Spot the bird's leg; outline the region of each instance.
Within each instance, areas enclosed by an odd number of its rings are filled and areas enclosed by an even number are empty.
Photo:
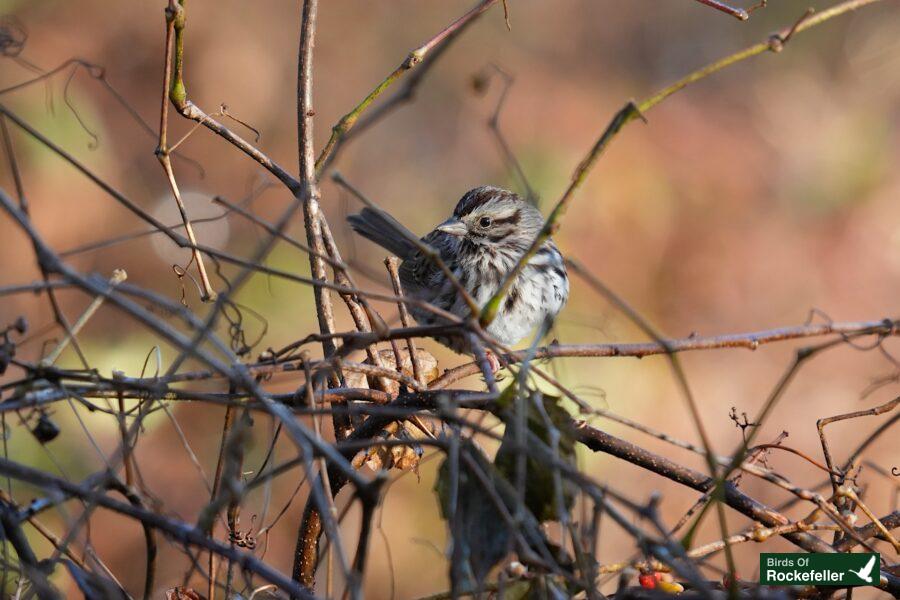
[[[492,373],[495,375],[503,368],[496,354],[489,349],[485,349],[485,355]]]

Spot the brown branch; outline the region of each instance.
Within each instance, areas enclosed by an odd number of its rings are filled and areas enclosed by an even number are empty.
[[[900,405],[900,396],[890,401],[870,409],[861,411],[857,411],[820,419],[816,423],[826,463],[831,474],[830,476],[832,484],[833,490],[836,494],[839,485],[843,483],[835,473],[835,468],[830,450],[825,437],[824,430],[825,426],[835,422],[867,416],[876,416],[890,411]]]
[[[875,335],[880,336],[895,336],[900,334],[900,320],[883,319],[878,321],[848,322],[837,322],[786,327],[745,333],[704,336],[691,335],[685,338],[667,339],[660,342],[568,345],[553,345],[537,349],[534,359],[544,359],[568,357],[642,357],[689,351],[742,348],[755,350],[762,345],[791,340],[832,335],[849,336]],[[476,363],[468,363],[447,371],[430,385],[431,389],[438,389],[479,372]],[[526,357],[527,351],[518,351],[502,356],[507,362],[514,363]]]
[[[370,306],[364,296],[347,293],[340,294],[358,331],[366,333],[372,331],[373,325],[377,328],[384,329],[383,321],[375,309]],[[322,238],[325,249],[334,262],[342,266],[334,268],[334,279],[337,284],[349,289],[358,289],[347,267],[343,265],[337,245],[328,228],[323,226],[322,233]],[[384,366],[376,346],[373,344],[365,346],[365,350],[369,363],[376,367],[383,368]],[[384,377],[377,377],[375,381],[378,388],[385,391],[389,389],[389,382]],[[345,437],[351,427],[350,423],[340,422],[337,429],[340,433],[340,437]]]
[[[297,113],[300,178],[305,191],[303,195],[303,214],[308,246],[317,253],[309,255],[312,278],[318,281],[327,281],[325,262],[317,257],[326,254],[323,232],[328,226],[320,212],[318,186],[313,143],[313,54],[317,21],[318,0],[304,0],[301,13],[297,84]],[[323,511],[329,511],[324,521],[332,542],[338,549],[346,575],[350,577],[334,523],[334,516],[330,509],[333,505],[328,473],[323,470],[313,485],[323,485],[323,492],[318,499],[311,498],[308,504],[321,516],[318,520],[321,526]],[[298,530],[296,548],[292,570],[293,579],[312,589],[314,585],[314,570],[310,575],[304,568],[309,547],[316,549],[319,535],[310,537],[304,522]],[[317,286],[313,289],[320,334],[328,336],[335,331],[333,308],[327,291]],[[333,420],[335,437],[339,441],[345,437],[350,427],[349,418],[335,414]],[[324,337],[321,341],[325,358],[334,355],[337,348],[332,338]],[[312,381],[307,379],[307,394],[313,394]],[[341,382],[338,374],[332,378],[333,385]]]
[[[578,440],[592,450],[607,453],[703,493],[712,491],[716,486],[717,480],[707,476],[611,435],[581,423],[578,430]],[[769,507],[762,504],[743,493],[729,480],[722,485],[724,503],[767,527],[777,527],[787,525],[791,522],[784,515]],[[801,531],[784,533],[785,538],[806,551],[830,553],[836,550],[820,539]],[[900,590],[900,580],[895,580],[888,584]]]
[[[856,529],[857,538],[868,539],[877,537],[881,530],[877,522],[872,522]],[[900,528],[900,511],[895,510],[891,513],[879,519],[881,526],[890,530]],[[852,537],[845,537],[835,544],[835,550],[839,552],[848,552],[858,545],[858,541]]]
[[[389,274],[394,293],[398,296],[402,296],[403,292],[399,274],[399,260],[395,257],[386,257],[385,264]],[[415,380],[421,383],[425,383],[421,365],[413,337],[407,337],[406,341]],[[397,303],[402,326],[406,328],[410,326],[411,321],[408,309],[405,303],[399,302]],[[401,367],[400,356],[397,360],[398,371]]]
[[[708,6],[737,18],[739,20],[744,21],[750,18],[749,17],[748,11],[738,8],[734,8],[716,0],[695,0]]]
[[[631,443],[589,426],[582,422],[576,422],[576,439],[592,450],[612,455],[700,492],[707,493],[713,491],[717,484],[717,480]],[[732,508],[767,527],[778,527],[790,524],[789,519],[774,509],[762,504],[739,490],[733,482],[727,481],[722,486],[723,502]],[[803,531],[784,532],[784,537],[804,550],[812,552],[835,552],[834,548],[818,538]],[[409,395],[397,399],[387,406],[393,408],[423,409],[436,408],[436,396]],[[395,417],[373,415],[350,436],[349,440],[370,438]],[[900,579],[888,576],[887,590],[900,590]],[[882,520],[885,527],[895,527],[893,519]],[[467,404],[468,408],[491,408],[489,404],[480,406]],[[332,481],[336,492],[343,483]],[[863,535],[877,535],[864,528]]]
[[[576,439],[592,450],[609,454],[703,493],[714,490],[717,480],[631,443],[589,426],[583,422],[576,422]],[[790,524],[790,520],[778,511],[759,502],[740,491],[733,482],[727,481],[722,487],[725,504],[768,527],[778,527]],[[784,534],[785,538],[806,551],[815,552],[835,552],[834,548],[818,538],[803,531],[791,531]],[[411,394],[397,399],[389,404],[387,408],[416,410],[437,408],[438,397],[433,395]],[[373,415],[351,434],[347,441],[371,439],[386,424],[396,419],[396,415],[386,416]],[[887,590],[900,590],[900,579],[889,577]],[[340,477],[332,478],[333,493],[337,493],[345,483]],[[492,403],[479,405],[467,404],[467,408],[491,409]]]
[[[235,416],[238,410],[236,406],[228,405],[225,412],[217,462],[210,497],[210,504],[215,502],[220,490],[222,478],[227,457],[228,443],[233,427]],[[209,575],[208,596],[209,600],[214,600],[215,596],[218,562],[218,556],[213,552],[209,552]],[[215,518],[209,519],[210,528],[208,532],[211,536],[215,531]]]
[[[327,227],[320,215],[319,194],[315,171],[313,141],[313,51],[315,39],[318,0],[304,0],[302,9],[297,84],[297,112],[300,179],[305,191],[303,195],[303,212],[308,246],[316,253],[309,255],[312,279],[325,282],[327,278],[324,261],[318,257],[326,254],[322,234],[323,227]],[[313,290],[320,333],[327,335],[335,331],[333,310],[329,294],[318,285]],[[322,338],[323,353],[326,358],[334,354],[336,347],[332,339]],[[347,425],[336,423],[336,436],[341,437]]]

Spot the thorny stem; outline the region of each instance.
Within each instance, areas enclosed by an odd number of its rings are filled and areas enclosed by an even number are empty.
[[[537,348],[532,358],[536,360],[569,357],[632,357],[639,358],[681,352],[736,348],[754,350],[763,345],[785,341],[833,335],[848,337],[857,337],[866,335],[891,336],[900,334],[900,321],[885,319],[876,321],[848,322],[803,325],[752,332],[711,336],[692,335],[686,338],[664,339],[659,342],[570,345],[555,344]],[[361,347],[376,342],[446,334],[448,329],[429,327],[394,328],[382,335],[372,333],[346,332],[342,338]],[[253,376],[267,376],[275,373],[301,371],[304,367],[294,359],[275,361],[267,360],[246,366]],[[467,363],[449,370],[429,384],[431,389],[441,389],[466,377],[477,374],[481,371],[476,363]],[[395,371],[343,360],[342,364],[345,369],[388,378],[401,379]],[[173,375],[168,381],[198,381],[218,377],[214,371],[188,371]],[[523,361],[528,355],[526,351],[513,351],[498,356],[508,365]],[[128,378],[129,382],[140,385],[153,383],[157,380]],[[19,291],[39,291],[43,286],[35,285],[19,287]],[[314,369],[323,363],[313,363]]]

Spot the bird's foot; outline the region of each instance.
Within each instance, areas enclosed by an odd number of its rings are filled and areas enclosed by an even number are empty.
[[[492,374],[496,376],[503,368],[497,355],[490,350],[485,351],[487,361]]]

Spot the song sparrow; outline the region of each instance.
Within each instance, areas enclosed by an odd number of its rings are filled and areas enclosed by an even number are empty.
[[[541,213],[514,193],[497,187],[483,186],[467,192],[457,204],[451,217],[439,225],[421,240],[435,250],[480,307],[485,305],[537,236],[544,223]],[[565,304],[568,296],[568,277],[562,256],[552,240],[548,240],[517,274],[487,332],[503,345],[514,345],[547,319],[553,319]],[[421,252],[415,243],[417,237],[390,215],[380,209],[368,207],[347,218],[354,231],[403,259],[399,273],[405,295],[423,300],[461,317],[469,316],[469,308],[457,290],[435,262]],[[412,306],[409,310],[420,325],[440,324],[445,320],[420,307]],[[457,352],[469,352],[468,343],[459,337],[437,339]]]

